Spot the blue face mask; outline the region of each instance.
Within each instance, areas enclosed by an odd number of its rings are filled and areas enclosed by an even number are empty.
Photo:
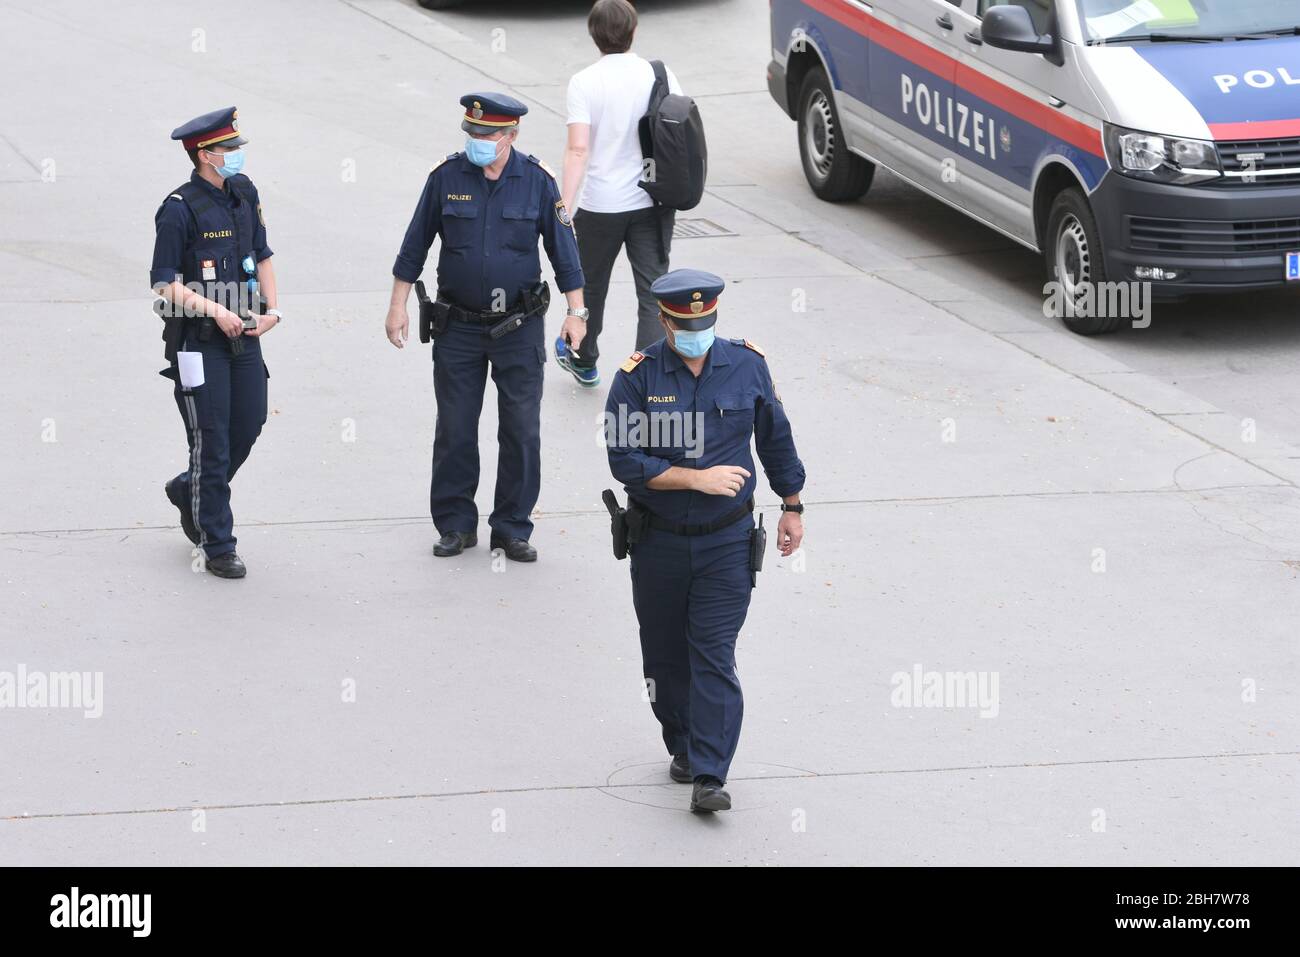
[[[486,167],[490,165],[497,159],[498,153],[497,149],[499,141],[477,139],[473,137],[467,137],[465,151],[467,158],[477,166]]]
[[[241,172],[244,165],[244,153],[241,149],[221,154],[213,154],[220,156],[223,160],[223,165],[215,168],[223,179],[227,179]]]
[[[715,339],[714,329],[711,327],[700,331],[677,330],[673,332],[673,347],[680,355],[690,358],[698,358],[704,356],[709,350]]]

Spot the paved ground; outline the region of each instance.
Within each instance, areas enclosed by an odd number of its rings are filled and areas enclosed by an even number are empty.
[[[1042,318],[1036,258],[883,175],[863,202],[833,207],[814,200],[801,179],[792,126],[765,94],[766,2],[642,0],[641,52],[665,54],[701,106],[712,146],[709,195],[695,214],[735,235],[678,241],[673,259],[728,277],[722,328],[766,346],[809,472],[806,549],[800,563],[770,558],[739,645],[747,720],[731,784],[738,810],[710,821],[686,814],[687,789],[666,783],[658,734],[640,695],[638,650],[626,566],[610,559],[599,490],[611,483],[594,436],[604,391],[580,394],[556,368],[548,368],[538,566],[495,570],[486,551],[435,563],[425,505],[434,407],[426,352],[391,350],[381,332],[392,258],[429,164],[460,143],[455,100],[469,88],[509,89],[533,105],[521,144],[559,166],[566,77],[595,57],[582,29],[585,2],[491,3],[433,15],[399,0],[232,2],[211,16],[182,4],[1,1],[0,81],[10,92],[0,124],[0,298],[8,334],[0,358],[4,492],[0,506],[1,670],[103,672],[102,717],[55,709],[0,709],[0,863],[853,863],[1290,864],[1298,857],[1300,504],[1294,295],[1216,300],[1158,312],[1152,328],[1085,343]],[[183,435],[164,379],[145,283],[155,207],[187,170],[166,133],[191,114],[237,102],[268,221],[289,322],[266,339],[274,411],[233,500],[250,578],[233,584],[190,572],[188,548],[158,487],[182,466]],[[895,675],[919,670],[997,677],[996,715],[968,707],[898,707]],[[633,295],[624,269],[612,295],[608,354],[631,348]],[[483,417],[483,472],[495,472],[494,418]]]

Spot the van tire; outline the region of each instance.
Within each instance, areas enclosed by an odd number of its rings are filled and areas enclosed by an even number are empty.
[[[856,200],[867,192],[874,176],[875,165],[848,150],[835,104],[833,90],[823,67],[815,66],[810,68],[801,85],[798,101],[797,125],[800,154],[804,172],[810,186],[817,197],[828,202],[842,202]]]
[[[1059,300],[1079,295],[1076,291],[1082,281],[1093,284],[1094,302],[1098,301],[1098,285],[1107,281],[1104,253],[1096,221],[1086,197],[1078,187],[1069,187],[1057,194],[1050,208],[1044,240],[1043,252],[1048,282],[1060,283]],[[1062,311],[1061,320],[1068,329],[1077,334],[1089,336],[1113,332],[1126,321],[1124,315],[1078,316]]]

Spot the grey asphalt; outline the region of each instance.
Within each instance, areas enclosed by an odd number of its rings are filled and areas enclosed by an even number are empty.
[[[711,146],[709,193],[689,217],[721,235],[677,240],[673,260],[727,277],[720,330],[765,347],[809,474],[806,548],[797,562],[770,555],[738,644],[747,715],[731,783],[736,810],[709,820],[688,814],[642,694],[627,564],[612,560],[599,490],[612,484],[596,436],[605,389],[582,393],[556,366],[547,368],[536,567],[494,563],[484,545],[456,560],[435,560],[426,503],[434,407],[427,351],[391,349],[381,332],[392,260],[428,167],[460,144],[456,98],[474,88],[506,89],[532,105],[520,144],[560,168],[566,78],[593,58],[581,3],[480,3],[436,14],[397,0],[199,5],[1,1],[0,82],[10,91],[0,121],[0,270],[3,499],[0,503],[0,670],[103,672],[103,717],[70,709],[0,708],[0,864],[1295,864],[1300,849],[1297,631],[1300,519],[1296,296],[1232,297],[1158,310],[1152,327],[1085,342],[1043,318],[1037,258],[883,174],[863,201],[835,207],[814,200],[800,173],[793,126],[765,93],[766,2],[643,2],[639,51],[665,57],[700,104]],[[168,131],[192,114],[237,103],[266,214],[288,321],[265,340],[273,410],[232,502],[250,578],[234,584],[196,573],[160,483],[183,467],[184,435],[165,380],[146,282],[155,207],[188,171]],[[895,707],[893,676],[917,670],[997,675],[997,715],[966,707]],[[621,262],[608,308],[605,375],[632,345],[636,305]],[[490,511],[496,416],[484,411],[480,510]],[[760,482],[759,502],[774,524],[776,497]]]

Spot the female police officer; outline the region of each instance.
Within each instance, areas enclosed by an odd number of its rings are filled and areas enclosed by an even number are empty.
[[[652,283],[666,337],[631,356],[616,377],[606,405],[606,443],[611,470],[629,495],[629,509],[639,513],[640,537],[631,548],[633,600],[640,627],[644,676],[671,760],[669,774],[676,782],[694,781],[691,810],[712,811],[730,809],[730,797],[723,787],[738,741],[744,702],[735,670],[735,642],[746,615],[754,582],[750,558],[754,481],[750,442],[753,437],[771,488],[783,501],[776,546],[785,557],[797,550],[803,537],[800,496],[806,478],[781,401],[777,395],[762,351],[745,339],[714,339],[718,297],[726,284],[707,272],[679,268]]]
[[[162,373],[175,380],[175,399],[186,426],[190,452],[189,468],[164,486],[168,499],[178,508],[184,533],[204,552],[206,569],[221,578],[243,578],[247,571],[236,551],[229,483],[248,456],[266,419],[268,373],[262,360],[259,336],[280,322],[275,279],[258,192],[242,172],[245,139],[239,134],[236,108],[230,107],[200,116],[173,131],[170,138],[181,141],[194,166],[190,179],[169,195],[155,214],[156,236],[150,281],[164,303],[172,365]],[[258,294],[269,308],[262,314]]]

